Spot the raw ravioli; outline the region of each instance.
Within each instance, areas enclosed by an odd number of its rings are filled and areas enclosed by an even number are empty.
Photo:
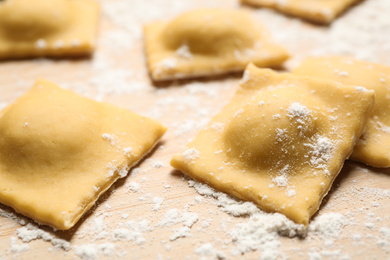
[[[311,216],[317,211],[323,198],[327,193],[362,132],[374,104],[374,91],[308,77],[302,77],[286,73],[280,74],[268,69],[260,69],[250,64],[245,72],[243,82],[233,99],[219,114],[214,117],[208,126],[199,133],[195,140],[189,143],[184,152],[173,157],[171,165],[195,179],[208,184],[217,189],[245,200],[253,201],[263,210],[282,213],[297,223],[307,225]]]
[[[356,145],[350,158],[375,167],[390,167],[390,67],[386,66],[344,57],[313,57],[307,59],[297,68],[293,72],[294,74],[311,76],[326,79],[334,80],[344,84],[359,86],[374,90],[376,94],[374,109],[366,125],[365,131]]]
[[[0,59],[30,58],[37,57],[69,57],[90,55],[94,51],[98,22],[99,8],[97,3],[93,0],[6,0],[0,2]]]
[[[273,42],[269,33],[263,28],[259,22],[253,19],[250,13],[243,11],[220,9],[202,9],[187,12],[168,22],[155,22],[147,25],[144,29],[146,54],[149,69],[152,79],[156,81],[224,74],[231,72],[243,71],[248,63],[252,62],[261,67],[280,67],[288,57],[286,50]]]
[[[295,16],[312,21],[320,23],[331,23],[335,19],[343,12],[348,8],[360,0],[241,0],[242,3],[250,4],[255,6],[266,7],[272,8],[284,13]]]
[[[154,146],[167,129],[154,120],[133,113],[127,110],[81,97],[50,82],[40,79],[32,89],[0,112],[0,202],[31,218],[40,223],[50,225],[57,229],[65,230],[71,228],[107,189],[118,179],[126,176],[130,168],[142,159]]]

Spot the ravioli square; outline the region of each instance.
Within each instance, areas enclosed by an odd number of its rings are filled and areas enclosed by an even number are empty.
[[[256,6],[272,8],[286,14],[294,16],[315,22],[320,23],[328,24],[337,18],[340,14],[346,10],[355,3],[356,3],[360,0],[241,0],[242,3],[248,4]]]
[[[284,48],[274,43],[268,31],[263,28],[260,23],[253,18],[249,12],[239,10],[217,9],[200,9],[187,12],[170,21],[150,23],[144,27],[145,49],[150,76],[155,81],[169,80],[217,75],[243,71],[248,63],[252,62],[260,67],[280,67],[289,56]]]
[[[26,0],[6,0],[0,2],[0,59],[12,59],[42,57],[75,57],[91,55],[94,50],[95,45],[99,14],[99,5],[93,0],[36,0],[32,1]]]
[[[355,147],[350,159],[362,162],[373,167],[390,167],[390,67],[384,65],[358,60],[352,58],[333,56],[331,57],[312,57],[308,58],[297,68],[293,72],[294,74],[311,76],[331,80],[350,85],[361,86],[375,91],[376,95],[374,109],[366,125],[366,129]]]
[[[96,201],[116,180],[127,175],[130,168],[139,162],[155,145],[166,130],[161,124],[154,120],[133,113],[127,110],[85,98],[45,80],[38,80],[32,89],[0,112],[0,202],[39,223],[49,225],[57,229],[64,230],[70,229]]]
[[[373,106],[374,98],[374,91],[309,77],[302,77],[287,73],[278,73],[268,69],[258,69],[251,63],[245,71],[242,84],[229,104],[223,108],[186,148],[183,153],[175,155],[170,162],[172,166],[197,180],[208,184],[214,188],[244,200],[252,201],[265,211],[281,213],[297,223],[307,225],[311,217],[318,209],[323,198],[327,193],[362,132]]]

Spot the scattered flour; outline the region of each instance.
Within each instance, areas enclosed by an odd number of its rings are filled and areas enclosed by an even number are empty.
[[[44,39],[40,39],[36,41],[35,46],[37,49],[45,49],[47,47],[47,43]]]
[[[208,123],[209,119],[208,119],[204,117],[194,120],[190,119],[186,119],[183,121],[177,122],[172,125],[172,127],[176,130],[174,131],[175,135],[176,136],[181,136],[185,134],[196,130],[200,130],[203,127]]]
[[[11,237],[10,240],[10,248],[12,253],[18,253],[26,251],[30,248],[29,247],[27,244],[18,244],[17,242],[17,238],[13,237]]]
[[[280,187],[284,187],[288,185],[288,179],[286,175],[281,175],[279,176],[278,176],[272,179],[272,180],[276,185],[276,186]]]
[[[153,206],[153,211],[158,211],[160,208],[164,201],[165,200],[159,197],[154,197],[152,201],[154,205]]]
[[[146,220],[141,220],[143,221],[137,222],[132,220],[127,222],[126,222],[124,226],[119,228],[114,229],[112,232],[112,239],[115,241],[121,240],[128,241],[132,241],[137,244],[139,245],[144,243],[145,241],[144,236],[143,238],[143,233],[146,232],[152,231],[152,229],[150,226],[150,222]]]
[[[287,110],[287,115],[291,118],[297,118],[306,121],[312,114],[310,110],[305,106],[299,103],[295,102],[296,103],[292,103]]]
[[[162,227],[167,226],[171,226],[175,225],[179,223],[183,223],[184,226],[188,227],[192,227],[198,220],[198,214],[190,212],[185,212],[187,211],[181,212],[175,208],[168,210],[164,215],[163,219],[160,221],[158,225]]]
[[[93,260],[101,258],[99,257],[100,255],[109,256],[114,256],[116,252],[116,248],[114,244],[110,243],[105,243],[103,244],[98,244],[100,245],[92,244],[86,244],[78,246],[74,246],[74,251],[76,255],[83,259],[88,260]]]
[[[317,216],[315,219],[314,218],[311,222],[309,226],[309,231],[310,231],[317,235],[324,240],[328,240],[329,244],[329,240],[333,239],[338,238],[341,232],[343,227],[347,224],[346,218],[341,214],[337,213],[328,213]]]
[[[176,54],[180,57],[186,59],[191,59],[193,57],[192,54],[189,49],[188,45],[182,45],[181,47],[176,50]]]
[[[313,144],[304,144],[307,146],[311,148],[312,149],[310,152],[311,157],[310,158],[310,162],[315,168],[320,169],[326,169],[326,165],[328,161],[332,156],[332,152],[334,148],[334,144],[326,137],[319,136],[314,142]]]
[[[216,122],[214,123],[209,127],[212,129],[218,132],[222,132],[224,130],[224,126],[226,126],[222,123],[220,122]]]
[[[65,250],[69,250],[70,248],[70,243],[67,241],[56,237],[50,233],[43,230],[31,224],[28,224],[24,227],[22,227],[16,230],[17,235],[19,239],[20,239],[24,242],[27,243],[33,240],[39,239],[43,239],[45,241],[50,241],[55,248],[60,248]]]
[[[120,163],[116,160],[113,161],[108,163],[107,168],[108,168],[108,172],[107,177],[111,177],[112,176],[117,172],[121,179],[122,178],[126,177],[130,169],[129,166],[125,163],[124,162]]]
[[[213,245],[210,243],[206,243],[196,248],[194,252],[200,256],[202,257],[199,259],[225,259],[226,257],[223,253],[215,249]]]
[[[5,211],[0,208],[0,217],[10,219],[15,222],[21,225],[22,226],[26,225],[28,219],[22,216],[20,217],[15,214],[14,214],[10,212]]]
[[[376,243],[378,246],[379,247],[383,249],[387,252],[390,253],[390,228],[388,227],[381,227],[379,230],[380,234],[381,235],[377,237],[377,241]]]
[[[209,186],[193,180],[188,181],[190,187],[194,187],[196,191],[200,194],[205,196],[214,198],[216,199],[215,204],[219,206],[221,210],[231,215],[236,216],[245,216],[253,214],[260,211],[253,203],[249,202],[244,202],[231,197],[226,194],[222,192],[218,192]]]
[[[291,237],[298,235],[305,235],[305,229],[303,225],[298,225],[287,219],[284,215],[278,214],[268,214],[260,212],[250,216],[249,221],[238,224],[236,227],[229,232],[234,247],[231,251],[232,254],[236,256],[252,251],[258,250],[260,249],[262,253],[262,259],[277,259],[284,256],[279,248],[281,244],[279,240],[279,234],[285,235]]]
[[[133,182],[131,182],[125,186],[128,188],[126,189],[130,191],[131,190],[133,192],[137,192],[139,191],[141,187],[139,183]]]
[[[158,160],[150,159],[151,158],[147,159],[147,160],[153,168],[162,168],[166,165],[164,163]]]
[[[183,227],[182,227],[178,230],[174,232],[174,233],[170,238],[171,241],[177,240],[178,238],[182,238],[191,236],[190,231],[191,229],[189,227],[185,226]]]
[[[158,64],[154,65],[156,66],[156,70],[154,72],[155,76],[159,76],[163,71],[174,69],[177,65],[178,62],[176,58],[165,58],[165,59],[161,61]]]
[[[183,152],[183,154],[182,154],[184,158],[185,162],[187,162],[187,163],[196,159],[200,157],[200,153],[199,150],[198,150],[194,148],[190,148]]]
[[[357,89],[355,90],[358,90],[360,92],[364,92],[368,91],[365,87],[359,86],[354,87]]]
[[[109,133],[104,133],[102,136],[102,138],[110,142],[112,146],[113,145],[116,145],[117,141],[116,143],[117,137],[115,135],[107,134]]]
[[[288,197],[292,197],[296,195],[296,191],[295,190],[290,188],[290,189],[287,190],[287,195]]]
[[[90,78],[89,83],[94,87],[97,92],[93,97],[98,100],[104,100],[104,97],[111,95],[118,94],[123,94],[125,93],[130,94],[142,88],[145,84],[134,79],[134,72],[129,69],[117,68],[113,70],[108,69],[110,63],[106,57],[102,57],[98,54],[93,62],[94,62],[96,73],[93,78]],[[115,84],[112,83],[115,82]]]
[[[176,231],[175,229],[173,235],[170,236],[170,241],[173,241],[182,238],[191,236],[190,231],[191,231],[191,227],[198,221],[198,214],[185,211],[181,212],[177,209],[170,209],[164,214],[164,218],[158,223],[158,226],[163,227],[167,227],[175,225],[181,223],[184,225]]]
[[[79,238],[82,238],[88,235],[93,241],[107,238],[109,235],[109,229],[106,223],[105,222],[105,218],[109,217],[108,216],[107,212],[102,214],[98,215],[92,219],[83,231],[79,233]]]
[[[295,237],[305,237],[308,235],[318,237],[325,241],[325,245],[332,245],[336,239],[338,239],[344,227],[350,223],[341,213],[325,213],[318,216],[309,224],[308,228],[297,224],[286,218],[284,215],[276,213],[272,214],[262,212],[252,203],[246,202],[244,209],[242,208],[243,202],[229,198],[224,194],[213,189],[204,184],[199,183],[193,180],[189,180],[189,185],[193,187],[202,195],[209,197],[215,198],[215,204],[219,206],[224,211],[234,216],[249,215],[249,220],[236,225],[237,226],[228,232],[231,239],[230,243],[233,244],[233,249],[229,252],[234,256],[238,256],[251,251],[259,250],[261,253],[261,259],[277,259],[286,257],[280,250],[281,243],[279,240],[280,236]],[[340,250],[331,251],[321,250],[315,250],[308,254],[310,259],[317,259],[317,255],[321,260],[323,256],[342,257],[348,260],[348,255],[341,254]],[[377,241],[377,246],[382,247],[387,245],[390,238],[390,230],[386,228],[382,228],[383,237]]]
[[[273,36],[280,42],[289,42],[288,47],[293,54],[301,47],[302,42],[317,43],[308,45],[317,47],[313,49],[308,49],[309,54],[334,54],[354,56],[358,58],[380,62],[377,57],[383,57],[382,63],[388,62],[381,53],[389,50],[390,33],[382,33],[389,31],[388,17],[384,15],[377,15],[380,8],[385,13],[390,13],[390,6],[386,0],[366,1],[347,12],[328,28],[319,28],[313,25],[313,29],[302,30],[307,25],[298,20],[285,17],[266,10],[255,11],[265,21],[269,20],[273,23],[266,23],[267,27],[278,33]],[[167,4],[162,0],[152,0],[147,3],[134,5],[127,1],[116,0],[108,2],[101,1],[103,15],[110,20],[116,28],[109,32],[103,31],[98,43],[107,48],[98,49],[92,62],[91,75],[87,77],[95,92],[91,92],[97,100],[102,99],[111,94],[126,94],[145,89],[150,92],[153,88],[138,78],[139,73],[125,66],[119,67],[112,54],[131,50],[142,37],[141,23],[161,18],[161,10],[149,6],[163,6]],[[250,216],[248,221],[244,219],[228,233],[232,235],[230,243],[234,246],[233,253],[238,254],[261,249],[261,259],[271,259],[283,256],[277,234],[293,236],[301,232],[300,227],[290,226],[291,222],[276,214],[264,214],[250,203],[235,200],[206,186],[194,182],[189,184],[201,194],[215,199],[215,203],[224,211],[235,216]],[[94,234],[100,233],[102,238],[110,237],[114,241],[132,241],[137,244],[144,243],[143,233],[151,231],[149,222],[133,222],[111,230],[106,229],[103,215],[92,224],[96,229]],[[341,234],[343,227],[349,222],[341,215],[336,213],[320,214],[309,225],[310,235],[335,239]],[[76,255],[84,259],[98,259],[101,255],[112,256],[117,249],[113,243],[89,244],[72,247]],[[349,188],[342,196],[334,197],[342,200],[345,195],[356,197],[363,195],[370,199],[390,198],[389,190],[362,187],[364,188]],[[26,242],[36,239],[41,239],[52,242],[56,239],[51,233],[36,230],[28,225],[17,230],[19,239]],[[183,218],[184,212],[178,211],[179,222],[165,220],[165,223],[184,224],[170,238],[184,238],[198,218],[197,213]],[[226,258],[210,242],[196,248],[194,252],[200,257],[205,259],[216,258],[221,259]],[[348,255],[342,255],[339,250],[326,251],[315,247],[309,254],[309,259],[321,259],[325,257],[337,259],[349,259]],[[324,140],[313,148],[314,164],[319,165],[326,160],[326,155],[331,149],[328,142]],[[164,8],[164,17],[175,15],[191,7],[191,3],[184,1],[172,1],[168,8]],[[386,250],[390,249],[390,228],[377,225],[378,232],[382,235],[377,237],[377,246]],[[199,118],[171,125],[178,128],[176,136],[186,133],[208,121],[197,122]],[[10,250],[14,253],[26,251],[30,247],[26,244],[18,244],[16,237],[10,237]],[[12,219],[25,226],[25,219],[0,210],[0,216]],[[200,103],[192,103],[189,109],[199,111],[199,116],[208,115],[206,110],[200,111]],[[140,184],[132,182],[127,188],[134,192],[140,192]],[[74,84],[73,90],[86,92],[85,84]],[[172,101],[171,105],[187,103],[190,98],[182,98]],[[200,157],[199,152],[188,154],[190,161]],[[199,90],[195,85],[186,95],[192,95]],[[289,63],[293,63],[304,57],[297,55]],[[221,90],[209,92],[217,98]],[[175,62],[167,62],[166,67],[173,67]],[[287,21],[290,25],[289,30],[284,30]],[[176,214],[172,211],[166,218],[170,218]],[[215,128],[223,131],[223,124]],[[277,180],[276,184],[283,184],[283,180]],[[367,48],[367,46],[381,46],[378,48]],[[203,226],[210,227],[211,220]],[[7,103],[0,103],[1,110]],[[134,9],[134,15],[129,15],[131,9]],[[249,79],[249,75],[244,76],[243,81]],[[154,206],[160,203],[153,200]],[[205,1],[208,6],[213,4]],[[38,47],[44,47],[41,42]],[[300,37],[295,36],[300,32]]]
[[[310,110],[305,106],[299,103],[295,102],[290,105],[287,110],[287,116],[291,119],[289,120],[294,120],[298,125],[297,127],[301,136],[305,136],[306,133],[309,128],[310,123],[311,125],[313,114],[312,116],[312,111]]]
[[[130,157],[133,150],[133,148],[131,147],[126,147],[128,148],[124,148],[123,151],[125,156]]]

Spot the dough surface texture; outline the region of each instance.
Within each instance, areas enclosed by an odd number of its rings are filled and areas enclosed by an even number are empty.
[[[118,179],[126,176],[129,170],[151,150],[164,133],[166,129],[156,121],[133,113],[127,110],[85,98],[45,80],[38,80],[32,89],[0,112],[0,202],[33,219],[38,222],[62,230],[70,229],[107,189]]]
[[[93,0],[6,0],[0,2],[0,59],[12,59],[42,57],[70,57],[91,55],[95,47],[96,35],[98,23],[99,7],[97,3]]]
[[[144,29],[145,45],[148,66],[152,79],[156,81],[225,74],[231,72],[243,71],[248,63],[252,62],[261,67],[279,67],[288,57],[286,50],[273,42],[270,35],[261,25],[258,21],[254,20],[249,12],[224,9],[200,9],[185,13],[168,22],[156,22],[146,25]]]

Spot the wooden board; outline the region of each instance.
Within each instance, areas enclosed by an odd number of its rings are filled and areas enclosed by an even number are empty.
[[[169,167],[169,160],[174,153],[182,151],[185,145],[233,96],[241,75],[232,75],[204,80],[192,80],[159,84],[154,84],[150,81],[145,64],[142,37],[142,25],[148,21],[171,18],[184,11],[200,7],[215,7],[236,8],[240,7],[236,0],[194,1],[168,0],[133,1],[125,0],[101,0],[102,16],[99,32],[98,48],[93,58],[77,60],[48,60],[44,59],[0,62],[0,104],[1,108],[29,89],[37,78],[46,78],[83,95],[110,103],[159,120],[169,128],[160,145],[125,178],[116,183],[98,202],[96,206],[71,231],[55,231],[47,227],[41,227],[47,234],[70,242],[70,250],[57,249],[48,241],[40,239],[25,243],[17,237],[22,226],[32,222],[5,206],[0,205],[0,259],[73,259],[77,257],[107,259],[119,258],[136,259],[198,259],[203,256],[207,259],[218,258],[215,254],[205,255],[204,245],[209,243],[229,259],[239,259],[243,256],[231,254],[239,245],[232,238],[231,230],[250,222],[249,217],[233,217],[222,211],[214,198],[201,197],[182,175]],[[347,162],[314,219],[333,213],[341,214],[344,220],[342,227],[330,227],[326,235],[311,230],[305,238],[288,238],[269,231],[273,248],[290,259],[390,259],[390,170],[371,168],[359,163]],[[263,22],[273,33],[276,39],[288,48],[293,58],[285,64],[287,69],[294,67],[307,56],[313,54],[342,54],[390,65],[390,28],[387,15],[390,11],[390,2],[386,0],[366,0],[355,6],[330,26],[317,26],[268,10],[245,7]],[[164,214],[175,209],[181,213],[189,211],[199,218],[188,232],[190,236],[171,240],[176,231],[185,226],[183,222],[167,226],[161,226]],[[259,259],[267,255],[266,245],[262,244],[257,250],[245,253],[244,259]],[[157,197],[164,200],[158,210],[152,210],[159,205]],[[148,221],[148,229],[142,226],[144,220]],[[331,230],[339,230],[339,234],[332,234]]]

